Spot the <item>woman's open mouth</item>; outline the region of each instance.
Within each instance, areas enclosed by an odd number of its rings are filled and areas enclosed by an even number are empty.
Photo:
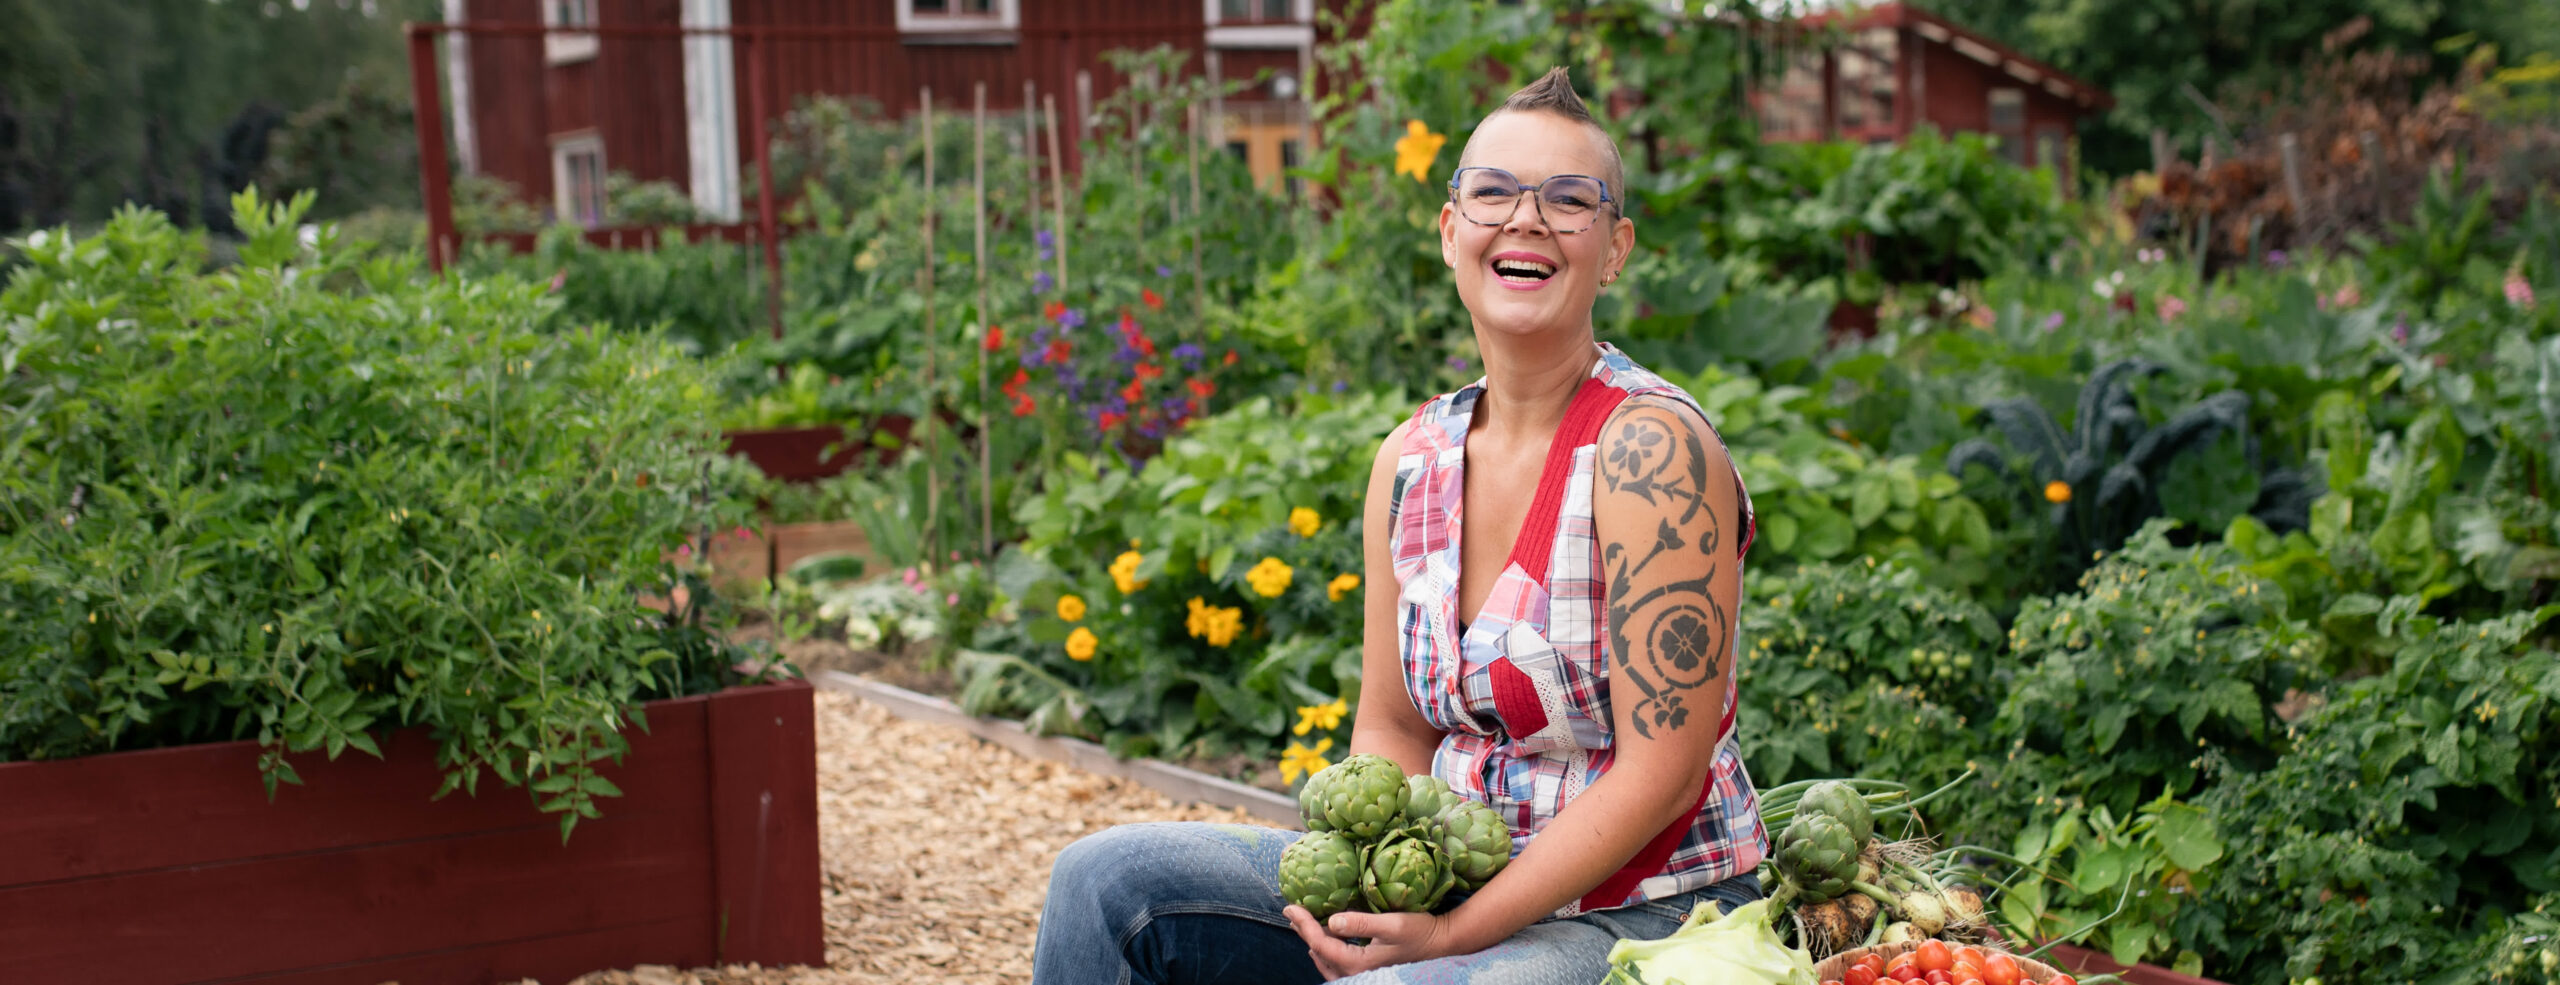
[[[1558,268],[1553,261],[1535,254],[1514,251],[1498,255],[1491,261],[1490,267],[1498,282],[1513,289],[1532,290],[1539,288],[1556,274]]]

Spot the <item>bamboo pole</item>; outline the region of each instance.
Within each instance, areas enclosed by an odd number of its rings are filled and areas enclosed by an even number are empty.
[[[927,479],[927,525],[921,540],[927,562],[936,558],[940,488],[938,481],[938,441],[933,429],[938,425],[936,392],[938,329],[934,298],[935,285],[937,205],[933,103],[930,87],[923,88],[921,95],[924,145],[923,220],[924,261],[919,272],[925,311],[925,342],[924,406],[913,432],[924,435]]]
[[[1188,106],[1186,146],[1190,181],[1191,259],[1195,316],[1205,329],[1205,283],[1203,268],[1201,239],[1206,226],[1201,183],[1199,158],[1202,118],[1199,105],[1195,102]]]
[[[1063,298],[1066,289],[1068,264],[1068,240],[1065,215],[1065,197],[1063,183],[1063,159],[1061,155],[1055,97],[1051,95],[1043,98],[1049,158],[1051,163],[1052,211],[1056,260],[1056,287]]]
[[[1032,233],[1034,240],[1035,269],[1038,262],[1036,251],[1041,205],[1041,175],[1042,161],[1038,109],[1038,101],[1035,84],[1027,80],[1023,84],[1023,116],[1024,154],[1027,161],[1028,194],[1025,225]],[[1033,308],[1036,315],[1039,303],[1034,299]]]
[[[981,487],[981,536],[978,547],[983,557],[993,560],[991,443],[993,434],[989,409],[993,401],[989,391],[989,349],[986,342],[997,329],[992,323],[987,270],[988,261],[986,191],[986,84],[982,80],[975,85],[973,191],[975,226],[975,254],[979,320],[981,328],[977,362],[980,403],[979,456]]]

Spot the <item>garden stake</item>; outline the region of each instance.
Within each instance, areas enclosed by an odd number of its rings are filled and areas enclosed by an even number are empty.
[[[1038,103],[1034,84],[1026,80],[1024,86],[1023,118],[1025,156],[1029,164],[1027,171],[1029,194],[1026,207],[1026,226],[1035,238],[1034,258],[1037,264],[1036,254],[1041,194],[1040,190],[1042,161],[1037,109]],[[1031,308],[1036,318],[1039,307],[1035,289]]]
[[[981,535],[978,547],[981,552],[992,552],[992,496],[990,399],[988,395],[989,349],[984,341],[997,329],[991,324],[987,270],[985,147],[986,125],[986,84],[982,80],[975,85],[973,198],[974,206],[976,275],[978,292],[978,320],[982,329],[977,362],[980,399],[979,463],[981,467]]]
[[[1065,222],[1063,178],[1063,158],[1060,153],[1055,96],[1043,97],[1052,187],[1052,209],[1056,264],[1056,287],[1063,299],[1067,278],[1068,239],[1065,234]]]
[[[924,148],[923,221],[924,260],[920,272],[925,313],[925,347],[924,405],[915,429],[924,435],[927,482],[927,523],[922,540],[924,557],[930,562],[937,548],[938,510],[941,494],[937,476],[938,439],[933,429],[938,422],[935,394],[938,335],[934,296],[936,207],[933,105],[930,87],[922,89],[922,131]]]
[[[1201,237],[1205,222],[1199,166],[1199,151],[1201,124],[1199,105],[1195,102],[1187,107],[1188,133],[1186,137],[1191,199],[1191,256],[1194,287],[1195,318],[1205,325],[1205,290],[1202,266]]]

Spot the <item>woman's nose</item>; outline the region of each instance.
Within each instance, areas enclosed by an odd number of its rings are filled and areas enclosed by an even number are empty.
[[[1522,194],[1515,199],[1514,208],[1502,227],[1506,231],[1528,232],[1533,229],[1542,233],[1549,231],[1536,195]]]

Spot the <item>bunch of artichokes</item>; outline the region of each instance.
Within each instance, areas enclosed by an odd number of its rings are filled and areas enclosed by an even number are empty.
[[[1302,814],[1309,833],[1283,852],[1278,875],[1283,897],[1308,909],[1319,921],[1345,909],[1378,912],[1432,912],[1451,891],[1481,889],[1510,859],[1512,842],[1508,826],[1490,806],[1455,793],[1445,782],[1427,775],[1404,776],[1392,762],[1378,755],[1354,755],[1312,776],[1299,793]]]

